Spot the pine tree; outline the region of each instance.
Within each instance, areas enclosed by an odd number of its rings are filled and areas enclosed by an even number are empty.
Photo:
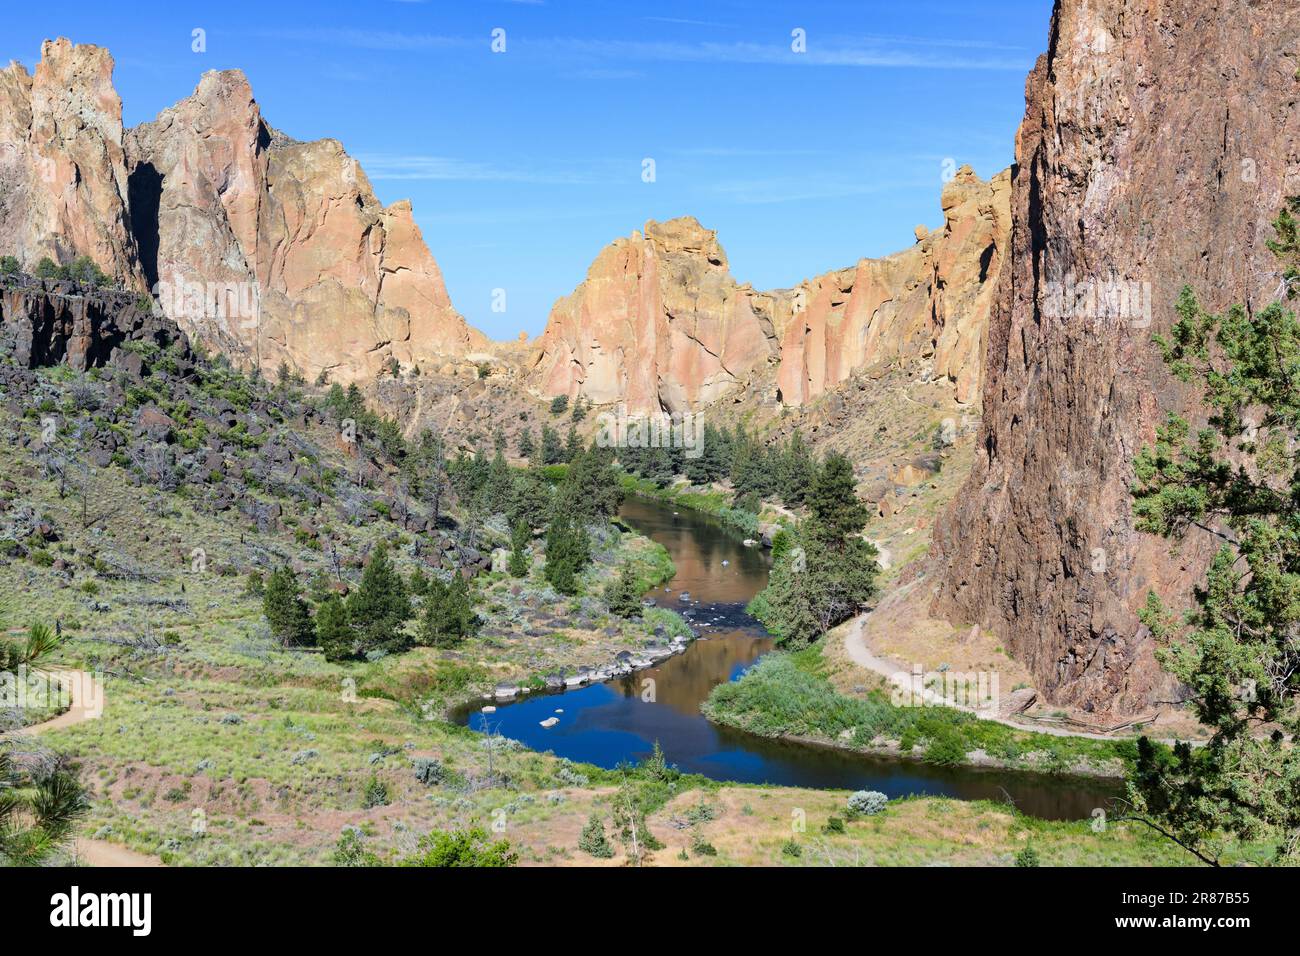
[[[870,518],[870,511],[857,496],[852,465],[846,457],[837,452],[831,452],[813,478],[806,497],[807,504],[818,524],[829,533],[828,540],[837,545],[861,530]]]
[[[583,445],[580,437],[577,432],[576,426],[570,424],[563,453],[565,462],[572,462],[583,453]]]
[[[331,594],[317,606],[315,622],[316,626],[318,642],[327,660],[334,662],[344,661],[356,657],[357,635],[350,625],[347,608],[343,600],[336,594]]]
[[[641,591],[631,564],[627,563],[622,566],[618,577],[607,585],[603,596],[612,614],[626,618],[640,617],[644,610],[641,601]]]
[[[419,632],[419,640],[422,645],[443,648],[455,647],[477,632],[479,621],[473,610],[467,581],[461,573],[455,571],[449,584],[435,576],[431,581],[424,602]]]
[[[531,538],[531,532],[527,524],[522,521],[516,521],[512,528],[511,535],[511,541],[512,547],[509,559],[508,570],[512,577],[527,577],[531,564],[527,551]]]
[[[348,614],[359,635],[361,651],[379,650],[398,652],[409,647],[409,638],[402,632],[403,625],[411,616],[411,607],[404,583],[388,557],[387,545],[381,541],[375,548],[365,569],[359,588],[348,598]]]
[[[520,437],[518,445],[518,452],[521,457],[531,461],[536,451],[535,439],[531,427],[525,429]]]
[[[789,507],[797,507],[803,503],[807,495],[816,471],[816,467],[809,450],[800,433],[796,428],[785,448],[778,455],[778,491],[784,503]]]
[[[542,463],[546,465],[557,464],[564,462],[564,449],[557,432],[548,425],[543,425],[542,431],[541,450]]]
[[[578,576],[590,561],[590,543],[585,527],[578,525],[566,514],[558,514],[548,529],[546,544],[546,561],[544,572],[547,581],[560,593],[572,595],[578,592]]]
[[[1205,861],[1216,864],[1230,835],[1252,843],[1273,845],[1277,863],[1300,862],[1300,746],[1300,671],[1296,635],[1300,628],[1300,413],[1300,322],[1286,304],[1300,296],[1300,241],[1296,240],[1300,199],[1292,199],[1274,222],[1277,238],[1268,244],[1280,261],[1280,299],[1251,314],[1239,305],[1218,316],[1203,310],[1190,286],[1183,290],[1171,334],[1154,338],[1170,371],[1181,380],[1199,385],[1210,411],[1207,427],[1192,435],[1190,422],[1172,412],[1157,431],[1155,446],[1142,449],[1135,462],[1134,512],[1139,529],[1174,539],[1197,533],[1210,535],[1220,547],[1208,569],[1205,585],[1194,592],[1195,607],[1186,615],[1173,615],[1153,591],[1139,616],[1158,642],[1157,659],[1188,689],[1192,711],[1213,734],[1202,748],[1179,743],[1174,749],[1141,737],[1130,785],[1136,816]]]
[[[316,635],[307,605],[300,595],[300,589],[295,575],[286,565],[272,572],[265,584],[263,594],[263,609],[273,636],[284,646],[307,646],[315,643]]]

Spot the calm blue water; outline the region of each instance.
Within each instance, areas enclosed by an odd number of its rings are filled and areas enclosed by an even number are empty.
[[[1027,814],[1054,819],[1083,819],[1115,793],[1108,787],[1041,775],[965,768],[942,768],[908,760],[870,757],[823,747],[765,739],[712,724],[699,713],[699,705],[719,683],[736,679],[773,645],[770,636],[742,610],[747,600],[766,584],[768,560],[762,549],[744,547],[738,536],[706,516],[684,510],[677,514],[655,503],[630,498],[621,514],[630,525],[669,548],[678,572],[668,588],[651,594],[659,603],[691,615],[703,634],[687,651],[654,667],[611,682],[553,694],[534,694],[484,715],[479,702],[458,712],[459,721],[481,731],[485,723],[533,749],[608,768],[647,757],[658,740],[669,762],[686,771],[725,781],[820,788],[880,790],[891,797],[921,794],[973,799],[1012,800]],[[558,725],[543,729],[541,720],[558,717]]]

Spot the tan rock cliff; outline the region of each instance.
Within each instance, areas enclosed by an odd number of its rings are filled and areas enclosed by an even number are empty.
[[[985,183],[966,165],[943,189],[941,201],[946,223],[933,233],[919,226],[913,247],[881,259],[863,259],[853,268],[827,273],[784,293],[776,293],[776,323],[783,329],[778,384],[783,404],[802,405],[847,379],[854,369],[915,357],[930,359],[933,376],[951,379],[960,403],[977,400],[983,341],[995,281],[1002,266],[1009,223],[1010,173],[1006,170]]]
[[[487,343],[452,307],[440,272],[413,219],[409,201],[382,207],[359,164],[333,139],[300,144],[267,127],[242,72],[206,73],[193,95],[127,135],[132,168],[133,208],[137,221],[156,215],[157,247],[153,257],[142,241],[146,271],[168,287],[177,320],[198,339],[270,370],[283,361],[312,378],[322,371],[338,382],[371,378],[394,358],[406,368],[485,347]],[[228,300],[238,307],[213,310],[210,283],[238,285]],[[190,296],[178,301],[177,291],[199,282],[206,286],[208,308],[194,309]]]
[[[113,60],[106,50],[61,39],[45,42],[34,76],[16,61],[0,72],[0,248],[32,266],[43,256],[64,263],[81,254],[93,257],[104,269],[142,287],[127,214],[127,174],[123,146],[122,103],[112,85]]]
[[[647,222],[644,231],[616,241],[601,252],[577,290],[555,303],[528,370],[530,381],[544,396],[583,394],[598,404],[624,402],[632,412],[681,411],[717,400],[774,353],[773,331],[753,310],[749,288],[736,285],[715,234],[688,216],[661,223]]]
[[[599,405],[625,402],[632,411],[683,410],[709,404],[747,383],[765,363],[780,361],[776,387],[784,405],[804,405],[847,379],[854,369],[916,357],[930,360],[933,376],[950,378],[962,403],[977,399],[983,339],[994,283],[1001,266],[1009,220],[1010,172],[984,182],[965,166],[942,192],[945,226],[933,232],[919,231],[916,245],[884,259],[863,259],[853,268],[826,273],[791,289],[763,292],[735,283],[715,234],[690,218],[647,224],[645,233],[618,240],[600,253],[581,286],[554,306],[531,363],[528,380],[542,396],[583,394]]]

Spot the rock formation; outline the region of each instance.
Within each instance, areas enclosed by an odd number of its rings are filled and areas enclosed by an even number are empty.
[[[802,405],[848,378],[854,369],[910,358],[929,359],[934,377],[946,377],[955,384],[957,401],[968,404],[977,399],[983,340],[995,282],[1001,268],[1009,223],[1010,174],[1007,170],[984,183],[967,165],[942,190],[943,228],[932,232],[918,226],[913,247],[882,259],[863,259],[853,268],[823,274],[786,293],[776,293],[777,324],[783,328],[778,386],[783,404]]]
[[[984,182],[965,166],[942,192],[945,227],[932,233],[920,229],[916,245],[891,257],[861,260],[855,267],[823,274],[793,289],[759,292],[734,282],[715,234],[689,218],[647,224],[645,233],[618,240],[602,252],[577,290],[554,307],[532,363],[531,381],[543,396],[583,394],[599,405],[624,401],[632,411],[681,410],[711,403],[747,381],[763,364],[780,360],[777,387],[783,404],[804,405],[845,380],[854,369],[909,358],[929,359],[934,376],[951,378],[961,403],[977,398],[982,346],[994,281],[1001,266],[1009,220],[1010,172]]]
[[[991,628],[1032,672],[1049,699],[1098,711],[1139,711],[1164,692],[1167,679],[1152,657],[1152,641],[1134,614],[1150,588],[1177,597],[1199,576],[1211,545],[1201,534],[1187,538],[1179,558],[1167,558],[1167,542],[1135,533],[1130,505],[1131,461],[1169,405],[1191,408],[1195,398],[1171,382],[1150,342],[1151,333],[1170,326],[1178,289],[1189,282],[1211,309],[1242,301],[1255,310],[1275,295],[1279,276],[1265,242],[1284,196],[1300,193],[1300,122],[1295,37],[1300,29],[1300,6],[1280,0],[1222,6],[1187,0],[1058,0],[1048,48],[1027,81],[1027,110],[1017,138],[1010,249],[996,292],[985,367],[982,455],[935,536],[934,566],[942,586],[933,611],[955,621]]]
[[[483,348],[487,342],[453,309],[440,272],[414,222],[409,201],[382,207],[358,163],[333,139],[300,144],[267,127],[242,72],[206,73],[192,96],[129,133],[133,213],[141,236],[156,226],[156,237],[141,243],[146,275],[164,285],[163,304],[196,338],[270,369],[282,361],[312,377],[325,370],[333,382],[372,378],[394,358],[406,368]],[[194,284],[201,284],[205,307],[195,308]]]
[[[753,310],[750,289],[736,285],[729,272],[726,257],[712,230],[705,229],[692,217],[683,217],[662,223],[648,222],[644,231],[616,241],[601,252],[576,290],[555,304],[528,373],[544,396],[583,394],[599,405],[623,401],[631,412],[683,411],[718,398],[774,353],[774,331]]]
[[[47,42],[33,78],[17,63],[0,72],[0,254],[14,254],[30,266],[44,254],[62,263],[84,253],[131,287],[156,290],[161,308],[198,342],[270,371],[283,361],[312,378],[324,370],[334,382],[370,379],[393,360],[408,368],[484,349],[488,342],[452,308],[440,271],[416,227],[408,201],[382,207],[360,167],[335,140],[298,143],[267,126],[242,72],[205,73],[193,95],[125,135],[108,51],[62,40]]]
[[[45,42],[34,76],[16,61],[0,72],[0,252],[33,264],[45,256],[62,263],[82,254],[93,257],[105,270],[142,288],[127,211],[127,173],[123,145],[122,104],[112,84],[113,60],[104,49],[58,40]]]
[[[68,281],[38,280],[22,275],[6,278],[0,285],[0,350],[10,354],[21,368],[36,368],[61,363],[81,371],[115,362],[130,367],[132,358],[139,366],[139,358],[121,347],[130,342],[172,349],[174,362],[186,366],[191,356],[187,337],[170,320],[141,305],[137,294],[112,290],[84,288]]]

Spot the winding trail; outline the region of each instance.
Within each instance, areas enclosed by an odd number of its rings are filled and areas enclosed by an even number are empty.
[[[69,695],[70,705],[66,711],[46,721],[6,733],[0,733],[0,740],[20,736],[32,736],[102,717],[105,698],[103,684],[89,672],[73,670],[53,669],[45,672],[57,680]],[[79,863],[96,867],[162,867],[161,861],[155,857],[140,853],[107,841],[79,837],[74,843],[74,856]]]
[[[857,616],[844,636],[844,648],[851,661],[859,666],[876,673],[889,680],[899,673],[910,674],[909,665],[876,655],[867,645],[865,637],[865,624],[870,611]],[[922,689],[922,693],[928,702],[937,706],[947,706],[970,713],[981,719],[995,722],[1018,730],[1060,737],[1076,737],[1112,741],[1125,739],[1124,735],[1072,730],[1023,722],[999,715],[990,714],[973,707],[954,703],[945,699],[928,689]],[[1174,739],[1163,741],[1172,744]]]

